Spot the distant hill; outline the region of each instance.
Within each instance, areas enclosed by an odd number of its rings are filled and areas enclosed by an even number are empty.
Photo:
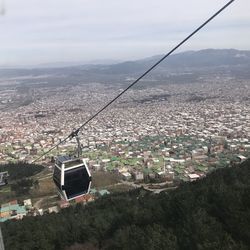
[[[145,249],[198,250],[218,249],[225,250],[245,250],[250,249],[250,158],[239,166],[217,170],[205,178],[192,183],[184,183],[177,189],[168,193],[163,192],[157,195],[139,189],[131,192],[111,195],[101,198],[85,207],[79,205],[62,210],[59,214],[46,215],[42,217],[27,217],[22,221],[15,222],[11,221],[1,224],[6,250],[27,249],[31,250],[36,249],[46,250],[57,249],[66,249],[70,250],[77,249]]]
[[[170,57],[161,63],[158,67],[159,68],[169,69],[173,70],[187,68],[197,68],[212,67],[241,66],[239,65],[246,66],[246,65],[250,66],[250,51],[237,50],[233,49],[205,49],[207,50],[193,51],[189,51],[171,55]],[[130,73],[137,72],[143,70],[152,65],[159,59],[164,55],[160,55],[140,60],[121,63],[104,67],[103,69],[110,73]]]
[[[202,75],[211,75],[211,73],[225,75],[238,78],[250,79],[250,73],[249,69],[250,65],[250,51],[230,49],[207,49],[205,50],[184,52],[172,55],[164,61],[155,69],[150,74],[149,78],[153,78],[160,81],[164,80],[183,81],[195,81]],[[46,82],[50,84],[57,83],[82,83],[94,81],[103,82],[124,82],[128,78],[137,77],[155,63],[162,55],[152,57],[139,60],[107,65],[108,64],[94,64],[49,68],[12,69],[0,69],[0,80],[5,78],[18,77],[17,81],[23,83]],[[57,65],[63,65],[62,63]]]

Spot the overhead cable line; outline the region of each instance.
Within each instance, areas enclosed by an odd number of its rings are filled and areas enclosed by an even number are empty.
[[[140,76],[132,83],[125,89],[120,93],[113,99],[92,116],[78,128],[75,130],[61,141],[33,161],[33,163],[37,161],[57,147],[62,143],[63,143],[69,139],[71,139],[75,137],[84,126],[85,126],[113,103],[131,88],[144,77],[156,67],[164,60],[168,57],[176,50],[182,45],[186,42],[199,31],[217,16],[230,5],[236,0],[231,0],[221,8],[214,14],[196,29],[171,50],[160,59],[152,66]]]

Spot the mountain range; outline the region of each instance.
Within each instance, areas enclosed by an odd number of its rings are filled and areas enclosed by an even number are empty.
[[[186,81],[196,81],[201,77],[211,76],[211,74],[231,77],[236,78],[250,79],[250,73],[249,69],[250,65],[250,51],[245,50],[227,49],[205,49],[207,50],[193,51],[189,51],[171,55],[153,70],[147,78],[152,80],[161,82],[167,80],[179,82]],[[12,78],[21,83],[35,83],[39,82],[56,83],[73,83],[102,82],[124,82],[132,80],[137,77],[145,71],[164,55],[156,55],[156,56],[134,61],[128,61],[109,65],[105,64],[92,64],[61,67],[14,69],[0,69],[0,81]]]

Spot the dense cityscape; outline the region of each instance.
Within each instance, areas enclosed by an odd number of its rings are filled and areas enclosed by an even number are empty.
[[[198,157],[201,161],[208,161],[208,149],[214,157],[211,161],[216,162],[220,161],[219,152],[226,155],[221,158],[226,159],[227,152],[232,151],[236,154],[246,155],[249,151],[250,128],[248,123],[250,114],[249,100],[250,88],[248,81],[235,81],[223,78],[194,84],[163,85],[149,88],[132,90],[119,101],[98,117],[81,132],[80,138],[84,151],[84,155],[89,156],[90,166],[101,164],[104,158],[111,161],[112,156],[117,156],[124,160],[132,158],[140,162],[146,156],[153,159],[157,154],[162,160],[170,155],[181,160],[194,159]],[[38,88],[24,97],[14,88],[7,90],[3,89],[0,93],[0,100],[3,107],[7,103],[10,108],[6,111],[1,108],[1,124],[0,161],[4,163],[10,161],[22,160],[30,162],[64,138],[107,102],[113,98],[122,89],[111,85],[96,84],[60,87],[54,88]],[[76,147],[76,142],[72,140],[65,143],[47,156],[42,161],[49,164],[53,155],[68,153]],[[18,102],[21,98],[27,98],[31,100],[29,104],[11,108],[12,103]],[[145,137],[151,138],[144,145]],[[139,148],[142,143],[144,148]]]

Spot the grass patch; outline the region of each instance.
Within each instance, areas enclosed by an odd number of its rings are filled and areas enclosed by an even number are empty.
[[[112,192],[110,193],[121,192],[126,192],[135,188],[129,185],[123,184],[119,184],[108,188],[108,191]]]
[[[110,186],[118,183],[120,179],[118,175],[114,173],[98,171],[99,172],[96,172],[92,173],[92,187],[94,188],[98,188]]]

